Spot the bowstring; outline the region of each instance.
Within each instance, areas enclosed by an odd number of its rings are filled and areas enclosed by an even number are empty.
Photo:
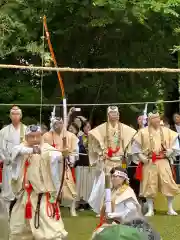
[[[42,124],[42,115],[43,99],[43,84],[44,76],[44,72],[43,68],[41,72],[40,87],[40,127]],[[44,26],[42,23],[42,29],[43,27],[42,32],[43,33],[42,40],[42,44],[43,48],[42,50],[41,64],[42,68],[44,65],[44,61],[45,47],[45,35]]]

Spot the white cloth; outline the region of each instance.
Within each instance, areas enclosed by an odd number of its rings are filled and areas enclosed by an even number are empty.
[[[96,161],[96,174],[93,185],[92,189],[88,202],[89,204],[92,208],[95,213],[99,214],[101,209],[101,207],[103,203],[105,192],[105,178],[104,165],[104,161],[98,160],[100,161]]]
[[[0,240],[8,240],[9,238],[9,224],[8,217],[9,219],[8,213],[6,207],[6,205],[3,199],[1,197],[0,200],[0,224],[1,228],[0,235]]]
[[[178,137],[177,137],[172,145],[172,148],[171,149],[167,149],[166,157],[169,159],[171,164],[173,164],[173,161],[175,157],[180,155],[180,152],[179,141]],[[142,152],[140,144],[136,141],[133,141],[132,148],[132,154],[135,156],[140,156],[138,155],[143,153]],[[144,156],[145,154],[145,153],[143,154]]]
[[[147,155],[143,154],[144,153],[139,153],[138,156],[141,162],[145,164],[148,163],[149,160]]]
[[[18,145],[12,148],[11,160],[12,164],[12,178],[13,180],[17,180],[20,173],[21,165],[21,156],[25,155],[26,154],[32,154],[33,152],[33,148],[26,147],[22,144]]]
[[[22,144],[21,144],[17,146],[15,146],[12,150],[12,159],[11,157],[12,163],[12,178],[13,180],[17,180],[19,175],[20,175],[21,166],[22,156],[28,154],[32,154],[33,152],[33,148],[26,147]],[[59,189],[61,180],[60,177],[60,162],[62,159],[62,153],[57,151],[52,151],[50,152],[51,158],[50,166],[52,177],[52,179],[55,187],[58,192]]]
[[[96,176],[96,167],[82,166],[78,166],[75,168],[76,172],[76,181],[77,195],[77,201],[84,200],[85,202],[89,202],[88,201],[92,192],[94,181],[94,180]]]
[[[72,167],[76,164],[75,163],[79,158],[79,140],[78,138],[77,143],[76,152],[71,153],[69,156],[69,162],[71,167]]]
[[[60,188],[61,179],[60,178],[60,162],[62,159],[62,153],[60,152],[55,151],[53,152],[52,150],[51,155],[51,169],[52,179],[57,192],[57,194]]]
[[[177,133],[180,133],[180,125],[176,125],[175,123],[175,126]]]
[[[76,147],[76,151],[79,155],[79,140],[78,138],[77,149]]]
[[[74,155],[69,155],[69,162],[71,167],[73,167],[76,161],[76,156]]]
[[[0,134],[0,149],[1,157],[3,161],[4,165],[3,165],[2,184],[2,197],[7,201],[11,201],[14,199],[14,195],[12,191],[11,184],[12,174],[12,170],[11,159],[12,149],[15,145],[19,145],[20,143],[20,125],[18,129],[15,129],[13,125],[11,124],[1,129]],[[24,124],[24,131],[26,127]]]
[[[132,149],[131,147],[132,155],[132,159],[136,161],[132,161],[135,162],[137,164],[141,161],[139,157],[139,153],[140,155],[142,153],[140,144],[136,141],[134,140],[132,144]]]
[[[101,171],[100,175],[98,176],[96,176],[92,190],[90,197],[88,201],[89,204],[92,208],[95,213],[99,214],[103,203],[102,200],[103,202],[105,191],[105,175],[104,171]]]
[[[124,201],[117,204],[115,204],[115,208],[113,213],[108,214],[108,217],[111,218],[120,218],[121,221],[127,217],[127,215],[129,215],[132,211],[133,213],[137,211],[137,204],[134,200],[134,199],[130,197],[131,198],[127,199]]]
[[[139,153],[142,153],[140,144],[136,141],[134,140],[132,144],[132,148],[131,148],[133,156],[135,153],[136,157]]]
[[[180,149],[178,136],[175,140],[175,141],[172,146],[173,154],[173,156],[179,156],[180,154]]]
[[[133,160],[131,161],[138,165],[140,161],[138,155],[132,155],[131,159]]]

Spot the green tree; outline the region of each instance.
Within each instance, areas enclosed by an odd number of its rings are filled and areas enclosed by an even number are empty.
[[[59,66],[84,67],[135,67],[139,68],[156,67],[176,67],[176,62],[172,62],[172,52],[179,49],[179,24],[180,2],[176,0],[167,1],[141,0],[95,0],[91,1],[69,0],[60,1],[56,0],[11,0],[0,5],[0,63],[42,65],[42,58],[47,65],[51,60],[47,44],[42,37],[43,31],[42,18],[45,13],[47,17],[49,30],[51,34],[51,39]],[[66,92],[69,103],[89,103],[126,102],[151,101],[166,98],[166,92],[170,92],[174,87],[171,80],[177,76],[170,74],[165,74],[111,73],[98,73],[94,74],[86,73],[62,73]],[[40,103],[40,82],[41,72],[1,70],[1,81],[3,86],[0,90],[1,102],[10,103],[14,102],[33,103]],[[61,95],[57,78],[55,73],[45,73],[43,81],[43,102],[52,103],[59,103]],[[121,106],[123,112],[124,120],[132,119],[141,112],[144,106],[130,106]],[[101,119],[105,108],[93,109],[94,115]],[[31,112],[38,121],[39,116],[39,109]],[[93,108],[89,108],[85,113],[90,115]],[[47,120],[48,112],[47,109],[43,120]],[[25,115],[29,115],[29,110],[25,109]],[[3,107],[0,115],[3,116]]]

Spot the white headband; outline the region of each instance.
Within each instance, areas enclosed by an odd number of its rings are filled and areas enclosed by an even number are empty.
[[[82,116],[78,116],[75,118],[77,118],[84,122],[88,120],[84,117]]]
[[[57,122],[62,121],[64,120],[61,118],[59,119],[55,117],[53,117],[49,120],[51,120],[51,124],[53,125]]]
[[[31,126],[27,126],[25,133],[26,136],[30,134],[30,133],[37,132],[41,132],[41,127],[36,125],[29,125]]]
[[[159,113],[157,112],[158,113],[154,113],[150,112],[148,115],[148,118],[151,119],[155,118],[160,117]]]
[[[51,131],[54,131],[54,125],[56,122],[63,121],[63,119],[62,118],[58,119],[55,117],[51,117],[50,122],[50,127]]]
[[[128,175],[124,172],[117,170],[115,170],[115,171],[112,175],[116,177],[118,176],[121,177],[125,178],[128,182],[129,180]]]
[[[117,112],[118,114],[119,111],[117,106],[109,106],[107,110],[107,113],[112,112]]]

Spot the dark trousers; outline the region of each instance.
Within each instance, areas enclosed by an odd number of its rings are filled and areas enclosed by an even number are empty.
[[[9,216],[11,216],[12,210],[17,200],[18,199],[13,199],[15,200],[11,201],[9,211]]]
[[[134,191],[136,195],[136,197],[140,200],[142,201],[140,202],[146,202],[146,199],[143,197],[139,197],[140,189],[140,181],[135,178],[137,164],[136,164],[133,162],[132,161],[128,168],[128,176],[130,180],[130,186]]]
[[[128,168],[128,176],[130,180],[130,185],[131,187],[134,191],[137,197],[139,197],[140,183],[139,181],[135,179],[135,176],[137,164],[136,164],[133,162],[132,161]]]
[[[176,183],[179,184],[180,184],[180,157],[179,156],[177,157],[176,158],[175,164],[178,164],[176,165],[175,166],[176,178]]]

